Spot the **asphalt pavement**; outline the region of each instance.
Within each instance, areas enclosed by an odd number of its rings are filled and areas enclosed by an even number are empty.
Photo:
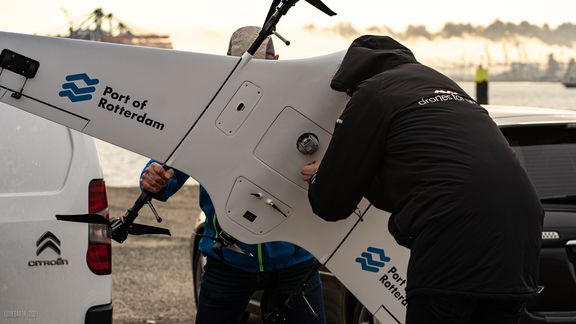
[[[146,206],[136,222],[152,225],[167,227],[172,231],[172,237],[160,236],[131,236],[122,244],[113,243],[112,256],[114,324],[167,323],[173,324],[194,323],[193,317],[195,312],[192,296],[193,292],[189,242],[192,233],[194,221],[199,212],[197,201],[197,187],[185,187],[166,203],[159,202],[155,204],[158,211],[164,221],[158,224]],[[108,198],[112,217],[122,215],[138,196],[139,192],[137,188],[108,188]]]
[[[158,224],[147,206],[142,210],[136,222],[156,226],[170,228],[172,237],[158,235],[138,236],[130,236],[122,245],[113,241],[112,256],[113,300],[114,310],[113,314],[114,324],[193,324],[196,309],[193,300],[192,272],[190,254],[190,240],[196,220],[200,212],[198,205],[198,186],[185,186],[167,202],[154,202],[155,206],[164,221]],[[109,207],[111,216],[121,216],[131,206],[139,194],[139,188],[108,188]],[[260,322],[257,316],[252,316],[246,324],[256,324]]]

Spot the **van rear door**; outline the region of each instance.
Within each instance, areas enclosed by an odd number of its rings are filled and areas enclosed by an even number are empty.
[[[83,323],[87,311],[94,305],[111,304],[111,275],[96,275],[88,268],[87,259],[89,235],[89,225],[55,221],[55,214],[80,214],[88,212],[89,183],[93,179],[102,177],[98,159],[93,142],[90,138],[69,129],[0,103],[0,297],[0,323]]]

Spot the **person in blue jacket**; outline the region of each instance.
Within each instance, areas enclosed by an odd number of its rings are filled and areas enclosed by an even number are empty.
[[[246,307],[254,291],[263,290],[261,305],[262,318],[266,317],[281,306],[289,296],[295,292],[304,279],[315,267],[316,259],[304,249],[288,242],[271,242],[259,244],[246,244],[238,241],[237,244],[244,252],[224,247],[215,240],[221,233],[214,207],[207,191],[200,185],[199,192],[199,204],[206,217],[204,234],[199,244],[199,249],[207,258],[202,279],[195,324],[236,324],[242,320]],[[142,172],[140,183],[142,189],[156,194],[155,199],[165,201],[179,190],[190,176],[174,169],[164,170],[160,164],[150,160]],[[325,324],[322,288],[317,270],[309,281],[304,293],[318,317],[314,317],[306,305],[304,299],[299,298],[287,314],[285,323],[298,324]],[[231,36],[228,55],[240,56],[248,48],[259,32],[258,27],[242,27]],[[271,39],[268,39],[256,53],[255,58],[276,59]]]

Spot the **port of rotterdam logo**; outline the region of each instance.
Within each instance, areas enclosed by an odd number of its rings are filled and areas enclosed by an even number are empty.
[[[391,259],[385,255],[385,251],[382,249],[374,247],[368,247],[366,252],[361,253],[361,257],[356,257],[355,261],[359,263],[364,271],[374,272],[376,273],[385,266],[386,262],[389,262]],[[377,256],[377,259],[373,258]]]
[[[59,92],[59,97],[67,97],[72,102],[86,101],[92,99],[92,95],[97,89],[93,86],[99,83],[99,80],[90,78],[86,73],[82,73],[76,74],[69,75],[65,77],[66,82],[61,86],[63,90]]]
[[[406,280],[404,277],[395,265],[391,264],[391,258],[385,255],[385,251],[383,249],[374,247],[368,247],[365,252],[362,252],[360,257],[356,257],[355,261],[361,265],[362,270],[373,273],[377,273],[388,264],[386,271],[383,271],[379,278],[375,277],[383,288],[389,293],[391,297],[399,302],[402,306],[407,307],[407,301],[405,295],[405,290]]]
[[[151,118],[149,111],[151,106],[149,100],[137,97],[121,89],[114,88],[110,85],[95,87],[101,81],[96,78],[92,78],[86,73],[79,73],[67,75],[59,93],[60,97],[67,98],[73,103],[91,101],[95,95],[97,97],[100,92],[99,98],[94,101],[95,106],[102,111],[112,113],[115,118],[121,119],[130,123],[137,123],[154,129],[159,131],[163,131],[165,127],[165,123],[159,121]]]

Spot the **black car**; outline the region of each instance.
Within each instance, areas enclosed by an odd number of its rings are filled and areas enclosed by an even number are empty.
[[[545,213],[540,263],[539,284],[541,290],[538,296],[528,303],[523,323],[576,323],[576,277],[575,273],[576,261],[576,124],[571,116],[559,117],[564,121],[560,123],[551,122],[554,118],[544,118],[548,115],[541,115],[540,124],[529,124],[501,126],[501,130],[508,140],[531,179],[541,200]]]
[[[542,204],[546,212],[542,237],[539,284],[541,291],[538,296],[529,302],[521,323],[526,324],[557,323],[576,323],[576,125],[576,111],[556,110],[551,109],[490,106],[488,110],[509,142],[532,181],[541,199]],[[326,269],[321,269],[324,292],[327,324],[339,324],[379,323],[348,290],[339,280]],[[204,260],[197,249],[199,237],[194,235],[191,240],[191,254],[195,297],[197,298]],[[247,309],[248,313],[259,314],[259,297],[257,292]],[[204,224],[203,219],[199,218],[195,233],[202,233]]]

